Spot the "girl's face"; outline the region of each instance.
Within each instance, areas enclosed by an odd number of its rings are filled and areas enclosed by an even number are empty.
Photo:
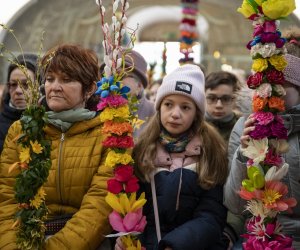
[[[66,110],[80,108],[85,106],[85,104],[82,91],[82,87],[81,83],[75,80],[70,79],[68,76],[61,73],[48,72],[46,76],[45,87],[46,97],[47,103],[50,109],[56,112],[60,112]]]
[[[299,90],[295,85],[288,82],[286,82],[283,86],[286,92],[286,94],[283,98],[285,102],[286,109],[289,109],[296,105],[298,105],[300,102],[300,95]]]
[[[172,136],[176,137],[187,131],[191,126],[196,116],[196,109],[197,111],[196,105],[192,99],[188,97],[183,95],[174,94],[165,97],[162,101],[160,107],[160,116],[161,122],[163,126]]]

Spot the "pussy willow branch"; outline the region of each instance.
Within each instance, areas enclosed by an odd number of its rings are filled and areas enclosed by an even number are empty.
[[[103,33],[104,41],[105,56],[106,55],[108,55],[108,51],[106,45],[106,39],[107,41],[106,33],[104,29],[104,13],[102,11],[102,6],[103,6],[101,2],[100,4],[100,0],[98,0],[99,9],[100,17],[101,25]]]

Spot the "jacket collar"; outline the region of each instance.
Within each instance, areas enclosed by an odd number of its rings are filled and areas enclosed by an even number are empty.
[[[171,153],[171,154],[165,150],[165,149],[158,141],[157,143],[156,160],[155,158],[154,164],[160,166],[166,166],[170,165],[172,161],[171,157],[172,155],[176,155],[178,157],[188,157],[200,155],[201,149],[201,142],[199,137],[198,136],[194,136],[188,144],[187,143],[186,150],[180,153]]]

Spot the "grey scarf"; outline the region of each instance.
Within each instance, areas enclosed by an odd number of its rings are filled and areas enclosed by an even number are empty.
[[[95,117],[96,113],[95,111],[91,111],[87,109],[81,108],[77,109],[73,109],[65,111],[60,112],[48,111],[47,114],[48,118],[48,122],[58,128],[63,132],[66,132],[73,124],[74,123],[80,121],[89,120]]]

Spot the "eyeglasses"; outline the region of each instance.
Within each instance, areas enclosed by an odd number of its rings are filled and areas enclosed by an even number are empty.
[[[22,86],[20,87],[26,90],[27,88],[28,90],[28,87],[27,80],[21,80],[23,81],[18,81],[8,82],[7,84],[9,89],[12,90],[16,90],[18,86],[18,85]]]
[[[210,104],[215,104],[220,100],[223,105],[228,105],[232,104],[232,103],[234,99],[234,97],[229,95],[225,95],[218,97],[220,96],[213,95],[209,95],[207,96],[206,97],[207,103]]]

